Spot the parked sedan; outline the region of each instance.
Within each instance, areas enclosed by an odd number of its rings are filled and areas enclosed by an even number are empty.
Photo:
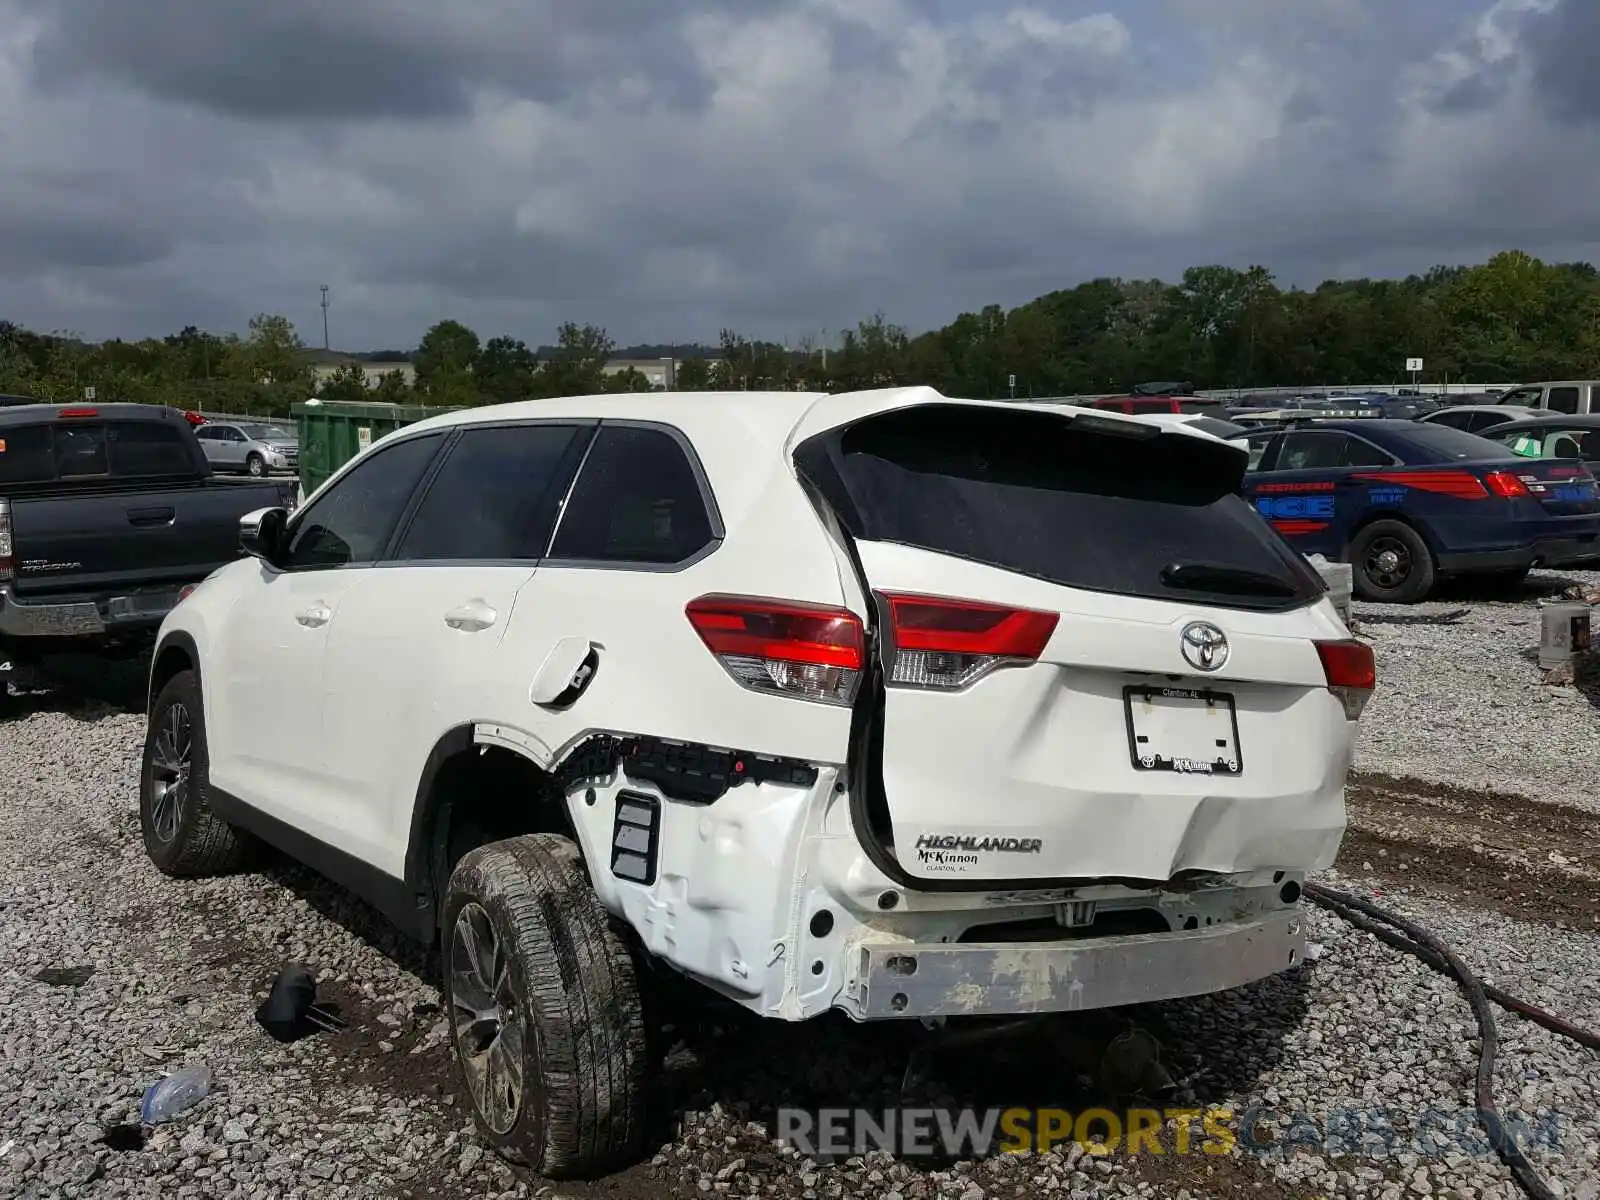
[[[1510,420],[1534,416],[1536,410],[1514,405],[1478,404],[1458,404],[1438,409],[1418,417],[1419,421],[1448,426],[1471,433],[1477,433]]]
[[[1569,566],[1600,557],[1600,492],[1587,464],[1565,459],[1533,460],[1513,454],[1506,445],[1434,423],[1370,419],[1322,422],[1295,428],[1250,431],[1251,467],[1243,488],[1258,510],[1301,552],[1351,564],[1355,594],[1369,600],[1408,603],[1425,599],[1441,576],[1488,575],[1508,585],[1518,583],[1533,566]]]
[[[215,472],[239,471],[255,477],[263,477],[275,472],[296,473],[298,466],[298,441],[294,434],[268,424],[209,421],[194,430]]]
[[[1547,459],[1551,458],[1576,459],[1591,463],[1600,461],[1600,414],[1592,415],[1553,415],[1511,420],[1480,431],[1480,436],[1504,445],[1513,453],[1521,457]]]

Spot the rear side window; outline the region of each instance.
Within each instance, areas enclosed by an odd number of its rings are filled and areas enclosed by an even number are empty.
[[[1579,398],[1580,394],[1578,386],[1567,386],[1549,388],[1547,405],[1550,411],[1569,415],[1576,415],[1579,411]]]
[[[1248,608],[1292,608],[1323,594],[1323,584],[1302,558],[1238,494],[1246,458],[1235,448],[1174,434],[1139,438],[1095,430],[1046,414],[931,404],[869,418],[844,432],[812,440],[797,455],[803,471],[822,491],[854,537],[932,550],[1071,587],[1102,592]]]
[[[0,485],[48,482],[55,478],[55,466],[52,448],[51,426],[46,425],[33,425],[0,429]]]
[[[531,425],[518,427],[469,428],[459,439],[437,472],[393,556],[398,560],[538,560],[547,549],[559,500],[572,469],[569,453],[579,430],[569,425]]]
[[[699,478],[682,444],[663,429],[605,425],[600,429],[582,467],[560,520],[550,557],[563,560],[671,565],[683,562],[709,545],[716,537]]]

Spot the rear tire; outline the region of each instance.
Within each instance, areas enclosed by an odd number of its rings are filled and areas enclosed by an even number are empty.
[[[506,1158],[551,1179],[593,1177],[636,1162],[643,1144],[648,1054],[639,984],[628,948],[590,886],[575,843],[553,834],[531,834],[475,848],[456,865],[450,880],[441,923],[443,977],[453,1045],[480,1136]]]
[[[146,852],[158,869],[169,876],[187,878],[230,872],[243,864],[251,847],[248,838],[215,815],[209,805],[209,765],[200,687],[193,671],[182,671],[165,684],[153,707],[146,736],[140,782],[140,820]]]
[[[1352,566],[1353,592],[1363,600],[1387,603],[1414,603],[1423,599],[1432,591],[1437,575],[1437,567],[1431,551],[1420,535],[1412,526],[1397,520],[1378,520],[1360,530],[1351,545],[1349,560]]]

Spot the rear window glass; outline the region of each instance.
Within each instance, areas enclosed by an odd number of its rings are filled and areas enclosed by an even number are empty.
[[[98,424],[64,424],[55,426],[55,453],[58,476],[63,479],[91,476],[104,476],[109,474],[105,427]]]
[[[113,422],[105,426],[112,474],[119,477],[160,476],[193,474],[197,470],[183,432],[174,426],[149,422]]]
[[[132,422],[53,423],[0,430],[0,484],[38,483],[81,478],[126,478],[193,475],[198,471],[182,429],[153,422]]]
[[[1413,447],[1437,456],[1439,460],[1472,461],[1502,459],[1506,456],[1505,447],[1493,440],[1434,422],[1412,424],[1404,433],[1404,440]]]
[[[0,485],[45,482],[55,479],[55,469],[51,443],[51,429],[46,425],[0,428]]]
[[[926,406],[873,417],[847,430],[832,448],[801,447],[802,468],[829,494],[818,455],[826,456],[843,492],[834,505],[853,536],[927,549],[1085,590],[1244,608],[1291,608],[1321,595],[1325,587],[1301,556],[1238,494],[1246,459],[1237,449],[1177,434],[1139,438],[1095,430],[1048,414],[952,406]]]

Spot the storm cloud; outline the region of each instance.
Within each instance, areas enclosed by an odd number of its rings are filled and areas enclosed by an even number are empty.
[[[9,117],[0,137],[0,316],[39,327],[132,338],[191,325],[238,329],[253,311],[284,312],[308,333],[320,323],[318,285],[332,288],[334,341],[349,348],[411,345],[443,315],[539,343],[564,319],[601,322],[621,341],[712,339],[722,326],[781,339],[822,335],[877,311],[917,329],[1101,274],[1172,276],[1196,262],[1263,263],[1293,284],[1344,273],[1401,274],[1514,246],[1556,258],[1592,257],[1600,240],[1600,161],[1591,152],[1600,110],[1600,6],[1585,0],[1293,0],[1134,0],[1128,4],[921,0],[286,0],[263,6],[196,0],[0,0],[0,93]]]

